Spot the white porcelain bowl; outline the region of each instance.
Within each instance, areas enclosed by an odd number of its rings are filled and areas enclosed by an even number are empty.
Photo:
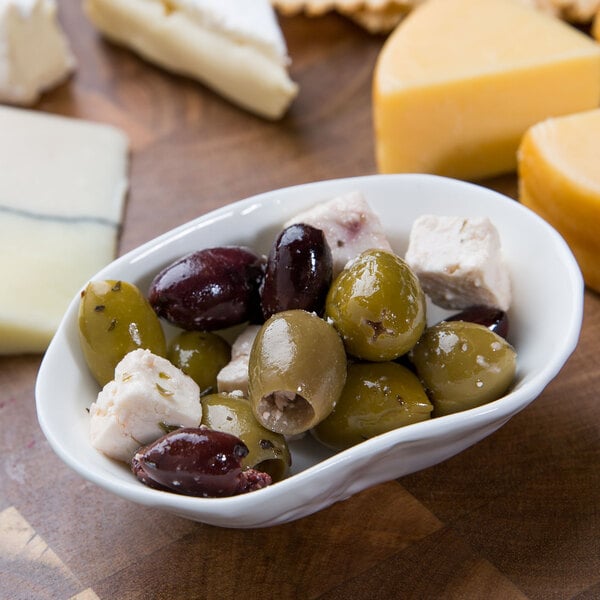
[[[322,448],[309,436],[292,443],[293,467],[289,478],[258,491],[230,498],[211,499],[188,497],[151,489],[138,482],[125,465],[110,460],[90,446],[88,435],[88,409],[99,391],[88,371],[79,347],[77,321],[79,295],[74,298],[42,362],[35,390],[39,422],[54,452],[81,476],[121,497],[212,525],[240,528],[270,526],[301,518],[376,484],[409,474],[447,459],[488,436],[537,397],[559,371],[577,344],[582,320],[583,284],[579,268],[563,239],[547,223],[515,201],[480,186],[428,175],[391,175],[362,177],[313,183],[265,193],[216,210],[155,239],[106,266],[94,279],[120,279],[138,284],[143,290],[161,268],[193,249],[229,244],[244,244],[266,253],[285,220],[305,208],[344,192],[360,189],[381,219],[396,252],[403,256],[412,222],[421,214],[489,217],[499,231],[512,278],[514,300],[509,315],[511,327],[510,340],[518,352],[518,370],[514,387],[505,397],[481,407],[397,429],[336,454]]]

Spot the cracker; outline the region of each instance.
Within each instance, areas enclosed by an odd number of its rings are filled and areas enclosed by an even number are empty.
[[[388,33],[394,29],[410,11],[426,0],[271,0],[273,7],[282,15],[290,16],[301,14],[311,17],[317,17],[333,11],[337,12],[352,20],[371,33],[377,34]],[[600,0],[518,0],[524,4],[541,11],[575,24],[589,24],[600,10]]]
[[[381,10],[373,10],[365,8],[355,11],[349,11],[339,10],[340,13],[352,20],[372,34],[383,34],[391,32],[410,11],[411,7],[391,6]]]
[[[571,23],[578,24],[589,24],[600,10],[600,0],[519,0],[532,7],[555,16]]]
[[[591,30],[591,33],[594,38],[595,39],[600,42],[600,10],[599,10],[594,19]]]
[[[600,11],[600,0],[551,0],[554,6],[562,18],[573,23],[577,23],[586,24],[591,22],[596,14]]]
[[[523,4],[532,8],[545,12],[554,16],[559,16],[559,12],[555,5],[555,0],[518,0]]]
[[[332,11],[337,11],[344,14],[354,14],[362,11],[375,12],[385,11],[393,7],[410,8],[421,2],[423,0],[271,0],[272,5],[277,9],[280,14],[287,15],[293,15],[302,13],[308,16],[319,16]]]

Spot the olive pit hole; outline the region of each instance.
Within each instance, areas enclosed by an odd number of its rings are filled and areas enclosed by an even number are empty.
[[[305,431],[310,427],[315,416],[315,412],[311,404],[303,397],[297,393],[283,390],[278,390],[270,393],[262,397],[257,406],[257,411],[265,427],[277,433],[291,435]]]

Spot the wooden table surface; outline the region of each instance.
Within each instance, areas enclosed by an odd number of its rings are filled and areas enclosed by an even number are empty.
[[[189,521],[126,502],[88,483],[68,469],[51,451],[35,419],[34,385],[41,356],[0,357],[0,599],[35,599],[266,598],[308,598],[341,599],[404,598],[592,599],[600,596],[600,296],[586,291],[583,328],[578,349],[555,380],[536,401],[492,436],[452,459],[424,471],[376,487],[300,521],[260,530],[227,530]],[[200,85],[162,72],[123,50],[103,41],[86,21],[76,0],[61,0],[60,16],[80,65],[73,80],[46,95],[35,109],[116,124],[131,138],[130,190],[120,248],[123,253],[167,230],[219,206],[262,191],[315,180],[375,173],[370,97],[372,70],[384,38],[371,36],[337,15],[311,21],[298,17],[281,19],[293,62],[291,73],[302,89],[289,115],[279,123],[265,122],[230,105]],[[513,176],[486,183],[514,196]]]

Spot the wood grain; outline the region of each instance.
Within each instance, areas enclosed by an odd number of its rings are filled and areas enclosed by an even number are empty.
[[[489,438],[443,464],[369,490],[298,522],[260,530],[226,530],[192,522],[123,501],[80,479],[52,453],[37,423],[33,393],[40,356],[0,357],[0,599],[65,598],[92,599],[231,598],[395,598],[588,599],[600,597],[600,374],[600,297],[586,291],[584,324],[578,349],[556,379],[535,402]],[[197,83],[167,74],[100,38],[82,15],[79,1],[62,0],[58,8],[80,66],[74,78],[42,99],[35,109],[111,123],[125,129],[131,140],[130,190],[119,252],[123,252],[218,206],[262,191],[315,180],[375,173],[370,100],[372,69],[384,38],[370,35],[342,17],[334,15],[312,20],[300,17],[281,19],[293,61],[292,75],[302,89],[289,114],[279,123],[269,123],[236,108]],[[484,183],[513,197],[517,191],[514,176]]]

